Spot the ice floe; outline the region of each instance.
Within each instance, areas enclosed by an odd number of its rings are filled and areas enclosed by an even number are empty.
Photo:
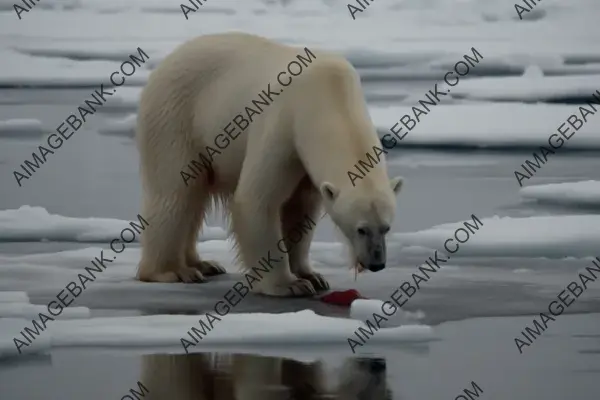
[[[189,342],[187,352],[204,351],[220,346],[235,346],[238,350],[255,353],[257,346],[297,345],[308,344],[348,347],[347,338],[351,336],[355,330],[365,325],[359,320],[321,316],[310,310],[277,314],[261,313],[229,314],[214,321],[209,325],[204,321],[206,328],[201,327],[199,321],[200,315],[162,315],[123,317],[101,317],[82,320],[66,320],[49,322],[47,328],[33,340],[34,348],[23,346],[20,350],[43,351],[51,347],[155,348],[166,348],[181,352],[185,350],[182,345],[182,337]],[[427,343],[435,338],[431,326],[414,324],[380,329],[370,337],[369,344],[388,343]],[[10,330],[4,320],[0,319],[2,335],[0,339],[0,357],[17,356],[18,351],[12,339],[23,326],[18,325],[26,320],[10,320]],[[187,333],[193,326],[207,333],[197,343]]]
[[[370,114],[380,136],[391,135],[390,128],[398,123],[395,129],[404,128],[401,134],[408,133],[397,146],[436,146],[490,148],[504,147],[513,148],[528,147],[537,148],[548,144],[548,139],[571,114],[580,115],[576,105],[541,104],[491,103],[477,103],[475,104],[460,104],[444,106],[431,106],[428,115],[420,115],[420,122],[409,132],[398,121],[406,114],[415,119],[411,106],[383,107],[370,107]],[[600,149],[600,116],[591,114],[585,124],[559,151],[578,149]]]
[[[44,313],[54,319],[73,319],[90,318],[90,310],[86,307],[67,307],[61,310],[59,314],[55,315],[49,313],[47,306],[24,303],[0,303],[0,318],[13,318],[34,319],[38,319],[40,313]],[[0,296],[2,296],[2,292],[0,292]]]
[[[134,137],[136,124],[137,116],[136,114],[131,114],[121,119],[109,121],[106,126],[99,128],[99,134],[118,136]]]
[[[438,225],[428,229],[411,233],[397,233],[392,235],[392,240],[396,241],[405,247],[412,246],[419,248],[436,249],[443,253],[450,254],[443,246],[447,239],[452,239],[447,246],[457,253],[451,257],[475,256],[488,257],[537,257],[550,258],[579,257],[583,258],[598,256],[597,244],[600,239],[600,215],[565,215],[563,216],[536,216],[521,218],[504,217],[480,218],[481,224],[478,229],[466,235],[460,232],[457,239],[464,241],[468,235],[468,241],[459,244],[455,236],[455,231],[459,228],[464,227],[462,222]],[[476,225],[469,217],[467,220],[471,225]]]
[[[0,303],[29,303],[29,297],[26,292],[22,291],[0,291]]]
[[[9,119],[11,120],[0,121],[0,138],[37,138],[43,135],[42,123],[36,119]]]
[[[461,244],[457,256],[526,257],[546,257],[550,258],[595,256],[600,235],[600,215],[585,215],[535,216],[519,218],[507,217],[477,217],[481,222],[466,244]],[[72,218],[49,213],[42,207],[23,206],[19,209],[0,211],[0,241],[8,242],[45,240],[82,242],[106,244],[119,235],[123,228],[129,227],[130,221],[105,218]],[[455,230],[461,226],[462,222],[435,226],[421,231],[391,234],[388,241],[388,256],[392,261],[402,252],[415,248],[436,249],[443,250],[444,240],[453,237]],[[34,265],[38,268],[57,266],[74,268],[98,255],[98,250],[90,248],[65,251],[59,253],[33,254],[6,257],[0,255],[0,270],[19,264]],[[206,227],[198,245],[199,251],[228,265],[233,264],[234,253],[225,230],[219,227]],[[311,248],[311,259],[322,265],[346,265],[344,246],[337,242],[314,242]],[[132,271],[139,258],[139,248],[128,249],[119,255],[119,262],[126,260],[131,265],[118,272],[118,276],[133,276]],[[465,220],[473,224],[471,216],[467,216]],[[135,216],[132,221],[141,224]]]
[[[199,35],[230,31],[242,31],[262,35],[292,44],[330,49],[347,55],[360,71],[365,81],[414,80],[424,78],[442,79],[444,72],[475,45],[485,57],[472,74],[492,76],[521,74],[528,66],[537,65],[545,74],[599,73],[596,13],[599,8],[597,3],[584,0],[575,0],[567,5],[562,3],[545,4],[535,21],[518,21],[513,4],[502,2],[484,2],[435,0],[427,2],[407,1],[375,5],[355,21],[349,15],[346,3],[339,0],[320,1],[250,2],[227,0],[205,4],[200,10],[189,15],[189,24],[181,12],[180,3],[168,4],[161,0],[101,1],[96,0],[53,2],[47,0],[23,16],[34,28],[0,46],[0,56],[4,61],[0,76],[0,84],[5,86],[72,87],[91,86],[106,80],[119,61],[140,46],[151,56],[145,67],[152,67],[183,41]],[[14,13],[12,1],[2,0],[0,7],[0,36],[12,37],[15,32],[23,32],[23,25]],[[146,71],[138,71],[128,79],[128,85],[142,85],[147,78]],[[67,11],[43,9],[48,6],[53,8],[65,3]],[[381,28],[392,24],[398,28],[391,31]],[[359,22],[362,28],[359,35],[353,35]],[[556,30],[559,25],[570,29]],[[68,25],[68,30],[55,28]]]
[[[383,327],[409,325],[414,324],[424,317],[424,313],[420,311],[418,312],[408,312],[401,309],[396,309],[395,305],[392,307],[383,303],[383,301],[375,299],[356,299],[351,303],[350,316],[354,319],[364,321],[373,321],[373,313],[376,313],[386,318],[386,320],[380,322],[380,326]]]
[[[522,77],[491,77],[467,79],[459,82],[456,86],[450,87],[444,84],[442,91],[450,89],[452,97],[470,99],[493,101],[539,102],[571,103],[575,102],[584,104],[591,99],[596,90],[600,90],[600,75],[560,76],[544,76],[538,67],[530,67]]]
[[[98,112],[103,113],[124,113],[137,110],[139,102],[139,98],[143,87],[120,87],[114,95],[110,97],[110,101],[104,104],[100,109],[99,107]]]
[[[600,207],[600,181],[589,181],[571,182],[551,184],[537,185],[530,186],[520,189],[520,195],[525,199],[530,199],[545,203],[549,203],[567,206]]]
[[[213,345],[271,345],[276,343],[283,344],[339,344],[347,347],[346,338],[363,324],[359,321],[351,319],[328,317],[317,315],[311,309],[297,312],[276,314],[256,313],[229,314],[220,321],[214,321],[214,327],[193,349],[199,349]],[[79,322],[72,320],[57,324],[52,328],[53,343],[60,346],[87,345],[126,346],[143,346],[147,345],[177,347],[181,346],[181,337],[191,340],[187,335],[188,330],[199,325],[198,315],[157,315],[152,316],[95,318]],[[423,325],[409,325],[397,327],[381,329],[372,337],[373,341],[388,342],[400,342],[404,341],[425,342],[430,341],[434,333],[430,326]]]
[[[556,132],[557,128],[572,114],[580,115],[576,105],[541,104],[486,103],[474,103],[431,106],[429,113],[420,117],[420,122],[395,146],[442,147],[495,148],[538,148],[547,144],[549,136]],[[558,151],[600,149],[600,117],[590,115],[586,124]],[[412,105],[391,107],[371,107],[369,112],[381,139],[385,135],[392,135],[390,129],[403,115],[408,114],[414,119]],[[131,114],[124,118],[110,122],[106,127],[100,128],[102,134],[133,137],[137,115]],[[394,129],[403,128],[402,134],[408,131],[400,124]],[[390,136],[386,136],[387,141],[391,140]]]
[[[600,216],[595,215],[515,218],[505,217],[480,218],[479,226],[452,256],[518,257],[539,257],[554,258],[595,256],[600,235]],[[305,344],[347,345],[345,340],[376,310],[380,310],[384,304],[379,300],[356,300],[350,308],[351,319],[322,317],[309,310],[279,314],[230,314],[215,323],[213,329],[195,346],[190,347],[187,351],[198,351],[221,346],[234,346],[241,351],[255,351],[257,346]],[[0,357],[15,356],[16,350],[12,338],[40,312],[45,311],[46,307],[27,303],[32,294],[38,298],[52,298],[60,288],[75,278],[78,271],[99,253],[95,247],[51,253],[0,256]],[[194,326],[198,325],[198,315],[162,315],[129,317],[89,318],[89,308],[66,308],[64,318],[83,318],[53,321],[27,352],[43,351],[50,348],[79,346],[121,348],[147,348],[166,347],[183,351],[180,340]],[[197,307],[204,301],[214,301],[214,294],[207,292],[200,299],[192,286],[152,285],[134,281],[135,268],[139,258],[139,248],[127,248],[114,265],[110,265],[86,291],[85,300],[95,295],[101,299],[102,308],[118,308],[126,302],[130,310],[143,306],[165,307],[169,300],[181,308],[185,303]],[[29,238],[55,237],[60,234],[71,238],[104,241],[113,237],[128,222],[109,219],[70,218],[49,214],[45,209],[25,206],[20,209],[0,212],[1,232],[15,232],[15,226],[22,226],[21,221],[36,221],[25,228]],[[455,236],[456,229],[463,226],[463,222],[435,226],[422,231],[390,235],[388,249],[391,265],[401,252],[430,252],[433,248],[444,252],[444,241]],[[370,338],[370,343],[402,343],[427,342],[433,339],[433,331],[427,325],[412,325],[424,315],[403,312],[390,319],[389,323]],[[319,264],[331,265],[344,264],[341,244],[315,242],[311,247],[311,259]],[[208,257],[230,265],[233,261],[231,243],[225,240],[212,240],[198,243],[199,250]],[[20,232],[14,237],[25,239]],[[5,234],[4,240],[12,239]]]
[[[39,241],[65,241],[95,243],[108,243],[112,240],[119,237],[120,232],[124,229],[129,227],[130,221],[108,218],[73,218],[49,213],[44,207],[33,207],[25,205],[17,209],[0,211],[0,242]],[[200,241],[206,240],[223,239],[227,236],[225,230],[219,227],[205,227]],[[137,216],[132,216],[132,221],[140,225]],[[140,240],[137,235],[135,241]]]
[[[55,58],[35,57],[17,52],[13,50],[0,48],[0,57],[3,61],[3,67],[0,71],[0,88],[55,88],[76,87],[100,89],[101,84],[107,86],[111,85],[109,76],[120,67],[118,62],[102,61],[79,61]],[[137,68],[134,74],[126,79],[126,85],[144,85],[151,71],[141,68]],[[132,47],[129,54],[136,54],[136,47]],[[106,101],[111,101],[109,96]]]

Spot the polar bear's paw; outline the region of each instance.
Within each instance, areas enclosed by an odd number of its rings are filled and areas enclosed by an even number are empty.
[[[208,276],[213,276],[223,274],[227,273],[226,272],[225,268],[216,261],[210,260],[205,260],[201,261],[193,262],[193,267],[200,271],[203,275]]]
[[[198,270],[194,268],[187,268],[181,268],[181,269],[173,272],[177,275],[179,281],[185,283],[201,283],[206,281],[206,280],[202,273]]]
[[[310,281],[312,285],[316,291],[324,291],[329,290],[330,286],[327,280],[320,274],[316,272],[300,274],[299,275],[300,278]]]
[[[296,279],[289,283],[276,285],[271,287],[263,287],[261,292],[266,295],[278,297],[307,297],[316,295],[317,293],[312,284],[309,280],[303,279]]]
[[[182,282],[185,283],[198,283],[205,282],[206,280],[203,275],[200,271],[194,268],[183,267],[174,271],[170,271],[166,272],[146,274],[142,273],[139,278],[142,281],[149,282],[172,283]]]
[[[290,294],[290,297],[302,297],[315,295],[317,294],[315,289],[310,281],[306,279],[298,279],[287,285],[287,288]]]

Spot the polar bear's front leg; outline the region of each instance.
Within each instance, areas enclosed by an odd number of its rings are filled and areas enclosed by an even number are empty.
[[[232,206],[232,231],[236,238],[241,258],[244,264],[244,271],[258,279],[252,285],[252,291],[272,296],[285,297],[292,297],[309,296],[317,293],[310,282],[304,279],[299,279],[291,273],[287,255],[279,250],[277,245],[282,239],[279,216],[279,212],[269,207],[262,207],[254,208],[245,201],[238,201],[237,193]]]
[[[315,271],[310,264],[309,251],[316,226],[321,218],[321,197],[319,192],[312,184],[309,178],[305,177],[299,184],[290,198],[283,206],[281,212],[281,223],[291,270],[298,278],[309,280],[317,291],[328,290],[330,286],[326,279],[320,274]]]

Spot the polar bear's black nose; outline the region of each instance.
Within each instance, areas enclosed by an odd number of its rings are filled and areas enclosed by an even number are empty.
[[[368,269],[373,272],[377,272],[385,268],[385,264],[369,264]]]

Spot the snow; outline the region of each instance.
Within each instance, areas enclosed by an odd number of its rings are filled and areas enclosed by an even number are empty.
[[[112,240],[119,237],[120,232],[124,229],[130,227],[130,221],[108,218],[75,218],[51,214],[42,207],[33,207],[24,205],[17,209],[0,211],[0,242],[39,241],[66,241],[96,243],[108,243]],[[221,227],[206,227],[199,241],[207,240],[222,239],[226,237],[226,233]],[[136,216],[132,216],[132,220],[140,227],[141,223]],[[136,235],[136,242],[140,236]]]
[[[43,133],[42,125],[40,121],[36,119],[8,119],[10,120],[0,121],[0,138],[21,138],[40,137]]]
[[[569,206],[600,207],[600,181],[588,181],[572,182],[552,184],[536,185],[530,186],[520,189],[520,195],[525,199],[531,199],[543,202],[559,204]]]
[[[124,136],[132,138],[134,137],[137,115],[135,114],[131,114],[121,119],[113,120],[108,122],[106,126],[100,128],[98,132],[105,135]]]
[[[393,240],[405,247],[413,246],[417,248],[437,249],[442,253],[449,254],[443,247],[446,239],[453,238],[448,244],[449,249],[454,250],[458,244],[460,246],[453,257],[475,256],[488,257],[531,257],[560,258],[573,256],[582,258],[596,256],[598,253],[597,244],[600,239],[600,215],[566,215],[562,216],[535,216],[522,218],[502,217],[480,218],[479,228],[469,235],[468,241],[460,245],[455,238],[455,231],[459,228],[465,228],[462,222],[438,225],[428,229],[411,233],[397,233],[392,235]],[[465,240],[465,234],[461,232],[457,235],[460,240]],[[470,217],[466,220],[472,227],[476,224]]]
[[[477,103],[442,106],[431,106],[428,115],[420,115],[420,121],[411,131],[407,131],[400,122],[395,129],[403,128],[402,134],[409,132],[396,147],[422,145],[451,146],[461,146],[481,148],[504,147],[536,147],[547,145],[549,137],[556,132],[558,127],[572,114],[580,115],[576,105],[495,103]],[[566,149],[600,149],[600,117],[593,115],[588,117],[587,123],[559,151]],[[411,106],[384,107],[370,108],[370,114],[381,138],[388,134],[394,137],[390,130],[403,115],[407,114],[414,118]]]
[[[567,101],[577,100],[583,103],[593,100],[592,95],[596,90],[600,90],[600,75],[564,76],[543,76],[542,72],[539,67],[535,66],[528,69],[522,77],[491,77],[467,79],[460,81],[453,87],[444,84],[440,91],[444,92],[450,88],[452,97],[469,99],[473,100],[530,102]]]

